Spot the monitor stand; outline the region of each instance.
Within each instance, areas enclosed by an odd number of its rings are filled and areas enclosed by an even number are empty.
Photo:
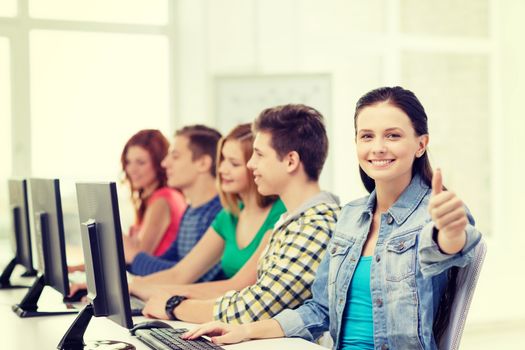
[[[17,264],[17,260],[15,256],[4,269],[1,275],[0,276],[0,289],[10,289],[25,288],[29,288],[30,286],[19,285],[15,285],[11,284],[10,280],[11,274],[12,276],[13,271]],[[24,277],[31,277],[36,276],[36,271],[26,271],[25,273],[20,276]]]
[[[83,337],[85,332],[94,313],[92,304],[88,304],[78,315],[75,320],[61,340],[57,347],[60,350],[92,350],[104,348],[119,350],[135,350],[136,348],[134,345],[120,341],[107,340],[95,341],[84,343]]]
[[[54,310],[46,311],[38,310],[38,301],[45,285],[45,279],[44,274],[37,278],[37,279],[19,304],[12,305],[12,309],[20,318],[43,316],[60,315],[77,313],[79,311],[72,306],[73,305],[67,304],[62,304],[62,310]]]

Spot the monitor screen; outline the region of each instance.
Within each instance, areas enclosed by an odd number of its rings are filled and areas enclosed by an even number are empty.
[[[88,289],[88,300],[92,304],[94,316],[105,316],[120,325],[129,329],[133,326],[130,306],[123,247],[116,187],[115,183],[77,183],[76,187],[83,249],[86,268],[86,277]]]
[[[31,247],[30,230],[28,209],[27,182],[26,180],[16,180],[12,179],[8,181],[9,195],[9,204],[12,227],[12,236],[11,234],[12,245],[15,249],[16,259],[17,263],[23,265],[30,274],[34,273]]]
[[[69,286],[66,257],[64,229],[59,180],[57,179],[30,179],[29,184],[31,196],[31,205],[34,222],[34,235],[39,272],[43,273],[45,277],[45,284],[52,287],[59,292],[65,297],[69,294]]]

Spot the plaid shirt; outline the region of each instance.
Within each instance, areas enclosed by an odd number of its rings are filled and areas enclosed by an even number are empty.
[[[309,207],[295,215],[277,223],[275,227],[269,242],[258,263],[256,283],[239,291],[230,291],[215,301],[213,313],[215,319],[230,323],[243,323],[270,318],[284,309],[297,307],[312,296],[310,289],[315,277],[316,271],[325,252],[335,226],[340,208],[336,202],[329,200]],[[319,195],[326,197],[327,193],[323,192]]]

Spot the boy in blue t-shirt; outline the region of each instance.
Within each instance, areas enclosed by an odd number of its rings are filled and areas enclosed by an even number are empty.
[[[123,235],[123,239],[126,255],[126,262],[131,273],[142,276],[170,268],[179,262],[193,247],[200,239],[222,208],[215,185],[215,168],[217,143],[222,135],[214,129],[201,125],[195,125],[183,128],[176,132],[174,141],[168,154],[162,163],[167,173],[169,186],[181,190],[189,203],[188,207],[182,217],[176,239],[164,254],[158,257],[139,251],[129,237]],[[202,277],[200,281],[208,281],[222,277],[222,273],[219,263]]]

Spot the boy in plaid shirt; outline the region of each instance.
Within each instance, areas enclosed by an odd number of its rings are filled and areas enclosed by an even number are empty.
[[[322,115],[313,108],[302,105],[285,105],[264,110],[254,122],[255,139],[254,152],[247,166],[253,171],[258,190],[262,195],[279,195],[288,210],[275,225],[267,246],[258,262],[255,283],[240,290],[230,291],[214,300],[181,300],[181,296],[173,296],[166,292],[161,292],[149,299],[143,312],[147,316],[165,319],[176,319],[199,323],[216,320],[234,323],[241,323],[270,318],[284,309],[298,306],[311,297],[310,288],[335,226],[339,209],[338,199],[330,193],[321,191],[318,180],[327,155],[328,141]]]

